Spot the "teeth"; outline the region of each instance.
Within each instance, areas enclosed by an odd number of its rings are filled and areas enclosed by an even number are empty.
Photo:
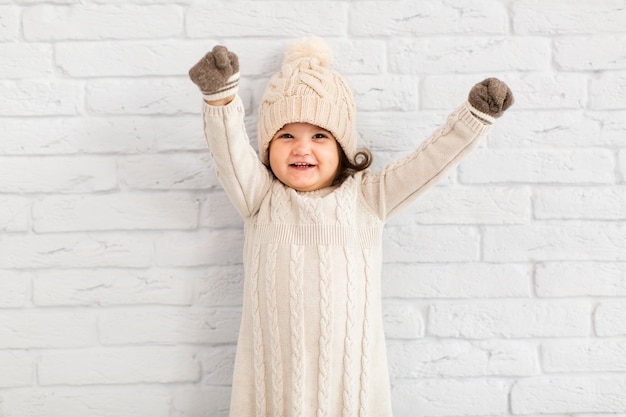
[[[308,167],[312,166],[311,164],[303,163],[294,163],[293,165],[297,167]]]

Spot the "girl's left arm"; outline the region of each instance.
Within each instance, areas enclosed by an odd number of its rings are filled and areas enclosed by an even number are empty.
[[[439,128],[413,153],[384,167],[381,172],[364,175],[362,187],[364,198],[380,219],[385,220],[397,212],[431,187],[466,155],[477,146],[480,141],[488,132],[492,122],[504,112],[513,102],[512,94],[505,83],[495,79],[487,79],[472,88],[468,100],[449,116],[445,124]]]

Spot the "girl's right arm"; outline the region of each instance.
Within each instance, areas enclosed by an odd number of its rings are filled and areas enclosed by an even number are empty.
[[[200,88],[204,98],[203,115],[205,135],[216,166],[218,178],[241,216],[248,218],[257,211],[264,195],[268,192],[272,179],[268,170],[261,162],[249,142],[244,123],[244,108],[240,99],[236,94],[239,83],[239,63],[237,55],[222,46],[216,46],[191,68],[189,75],[192,81]]]
[[[254,214],[259,208],[262,198],[269,190],[272,179],[270,172],[260,161],[255,151],[250,144],[246,131],[244,121],[244,106],[240,99],[237,95],[229,104],[221,106],[213,106],[206,103],[203,108],[204,129],[207,142],[215,163],[218,177],[222,185],[242,217],[247,218]]]

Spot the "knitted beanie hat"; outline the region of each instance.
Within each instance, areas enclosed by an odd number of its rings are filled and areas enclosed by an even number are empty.
[[[313,124],[330,132],[338,142],[349,160],[355,163],[356,145],[357,139],[355,115],[356,106],[350,89],[340,74],[330,68],[332,61],[332,51],[326,42],[317,36],[298,40],[291,44],[288,48],[280,71],[271,78],[259,107],[258,136],[258,147],[261,158],[265,165],[269,163],[268,151],[270,142],[277,131],[289,123],[301,122]]]

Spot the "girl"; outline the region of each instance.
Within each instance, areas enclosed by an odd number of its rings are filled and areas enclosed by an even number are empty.
[[[244,124],[244,107],[237,95],[239,68],[237,55],[218,45],[190,70],[190,77],[203,92],[205,103],[203,111],[205,133],[222,185],[245,222],[244,266],[245,272],[243,312],[234,371],[230,415],[234,417],[297,416],[390,417],[392,413],[381,309],[381,239],[384,222],[435,183],[485,136],[491,123],[514,101],[506,84],[490,78],[472,88],[468,101],[451,114],[443,125],[413,153],[386,166],[381,172],[370,172],[371,154],[367,151],[358,152],[354,100],[342,76],[330,68],[331,51],[321,38],[308,38],[294,43],[288,50],[280,71],[271,78],[259,107],[258,136],[259,157],[249,143]]]

